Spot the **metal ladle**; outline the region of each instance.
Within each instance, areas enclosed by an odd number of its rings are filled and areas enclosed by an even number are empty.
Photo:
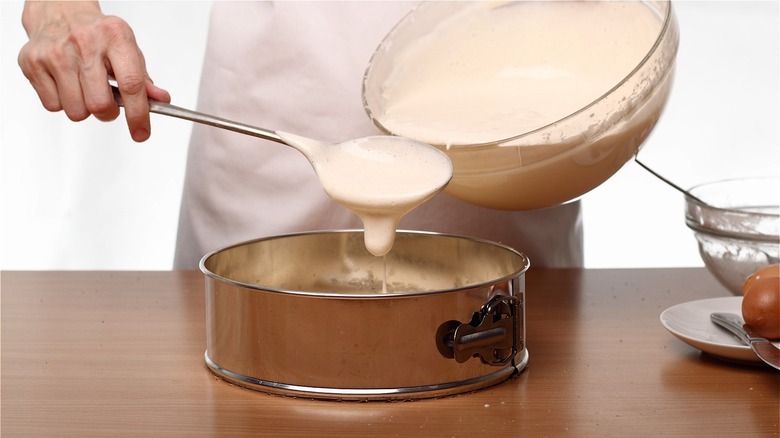
[[[327,143],[284,132],[264,129],[179,107],[150,99],[149,104],[150,112],[174,117],[268,140],[290,146],[304,154],[314,169],[326,193],[334,200],[360,217],[364,225],[367,249],[376,256],[384,255],[392,245],[395,229],[402,216],[440,192],[452,180],[453,166],[448,156],[442,151],[430,145],[411,139],[395,136],[372,136],[336,143]],[[118,106],[124,107],[124,103],[118,88],[111,84],[114,99]]]
[[[349,140],[335,145],[310,139],[301,136],[288,134],[253,126],[184,108],[150,99],[149,104],[150,112],[165,115],[260,138],[289,146],[303,153],[315,167],[315,171],[319,173],[323,168],[317,160],[319,153],[314,149],[332,149],[336,146],[349,142],[359,141],[364,139]],[[444,157],[449,164],[448,177],[444,178],[434,187],[430,187],[431,192],[435,193],[443,189],[451,179],[452,173],[452,165],[446,154],[433,146],[409,138],[384,135],[364,138],[380,138],[386,141],[396,143],[392,146],[400,149],[414,145]],[[118,88],[111,84],[114,100],[118,106],[124,107],[124,103]],[[377,158],[370,156],[382,152],[375,148],[368,146],[362,151],[369,153],[366,159]],[[417,159],[416,155],[412,154],[405,157],[411,159]]]

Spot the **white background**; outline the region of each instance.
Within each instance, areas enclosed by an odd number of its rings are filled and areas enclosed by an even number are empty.
[[[104,123],[93,120],[71,123],[63,113],[46,113],[16,63],[16,54],[27,38],[20,23],[22,2],[3,0],[0,4],[0,182],[0,267],[5,270],[73,269],[167,270],[171,268],[190,123],[153,115],[153,139],[140,145],[131,141],[122,122]],[[780,171],[780,67],[779,2],[678,1],[674,3],[681,31],[675,88],[664,116],[639,155],[644,162],[685,188],[707,180]],[[619,173],[584,198],[586,267],[701,266],[694,238],[683,222],[683,196],[630,161]],[[133,27],[154,80],[170,91],[176,104],[194,109],[207,28],[209,2],[103,2],[103,11],[124,17]]]

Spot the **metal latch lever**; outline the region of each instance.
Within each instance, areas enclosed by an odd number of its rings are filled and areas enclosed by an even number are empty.
[[[507,363],[514,357],[518,350],[518,316],[520,301],[516,296],[497,295],[473,314],[471,321],[464,323],[457,321],[449,321],[441,325],[437,332],[437,346],[441,354],[446,357],[455,359],[458,363],[462,363],[473,357],[479,357],[482,362],[489,365],[501,366]]]

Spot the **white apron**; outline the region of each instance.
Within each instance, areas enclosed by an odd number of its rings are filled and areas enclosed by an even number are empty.
[[[325,141],[336,142],[379,133],[363,110],[361,95],[362,78],[371,55],[387,32],[413,7],[411,2],[221,2],[214,2],[197,106],[201,111],[265,128],[290,132]],[[221,247],[265,236],[312,230],[363,228],[356,216],[331,200],[322,189],[310,164],[302,154],[281,144],[196,124],[192,132],[183,193],[175,260],[176,269],[196,268],[202,255]],[[510,212],[481,208],[441,193],[402,219],[399,228],[450,233],[499,241],[528,255],[533,266],[581,266],[583,261],[580,203],[529,212]]]

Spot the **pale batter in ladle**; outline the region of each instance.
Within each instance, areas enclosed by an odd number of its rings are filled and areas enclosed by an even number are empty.
[[[451,179],[453,171],[452,165],[445,153],[427,144],[407,138],[392,136],[372,136],[331,144],[292,134],[264,129],[228,120],[156,101],[149,100],[150,112],[171,116],[265,139],[291,146],[305,155],[312,165],[320,180],[326,193],[338,203],[354,212],[364,223],[366,249],[376,256],[383,256],[392,248],[398,223],[404,215],[442,190]],[[123,102],[118,90],[112,86],[116,103],[123,107]]]

